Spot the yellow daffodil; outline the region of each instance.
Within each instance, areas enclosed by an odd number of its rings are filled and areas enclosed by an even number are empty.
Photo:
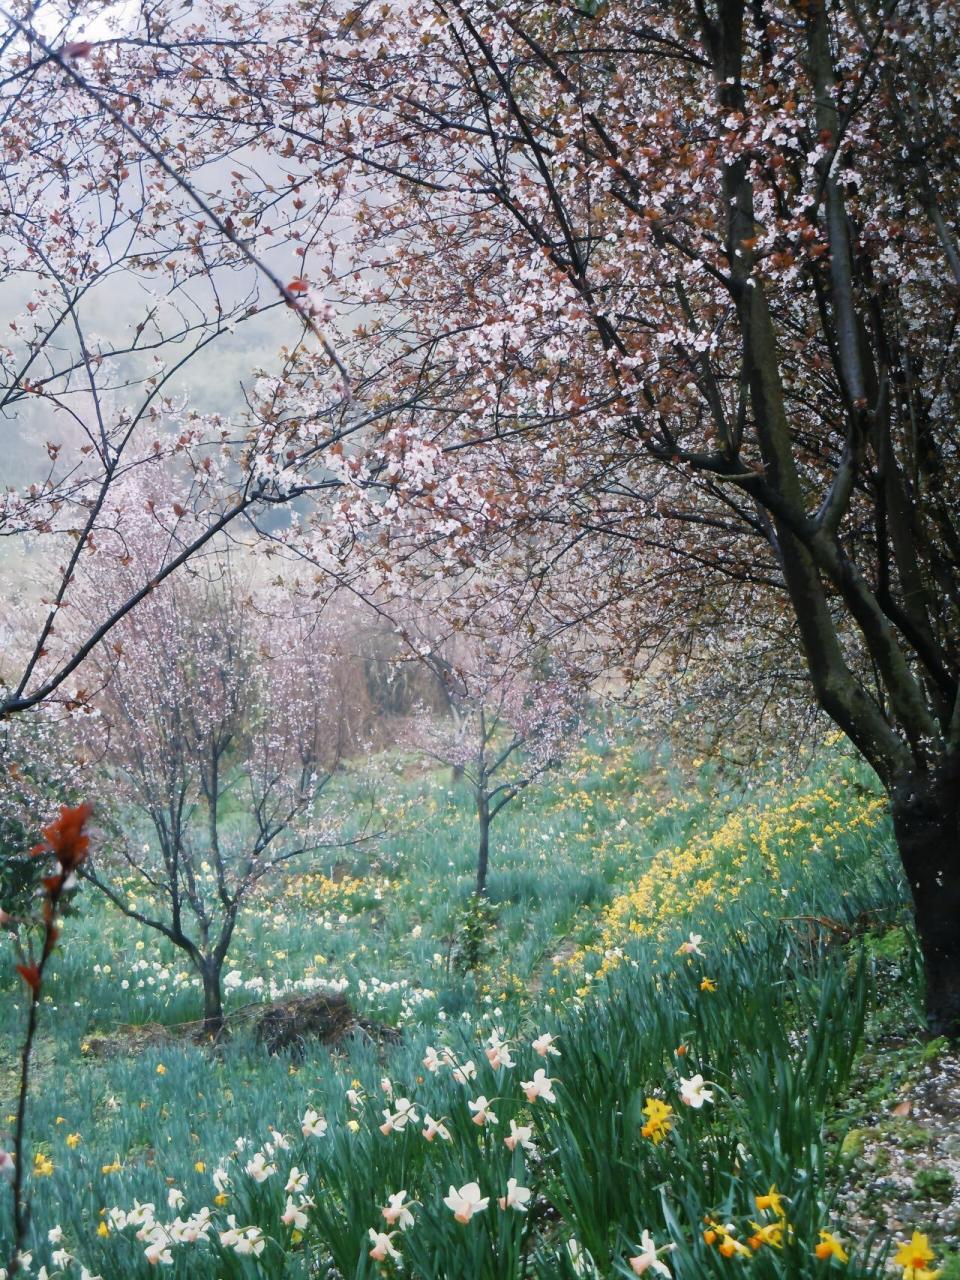
[[[816,1257],[823,1261],[834,1258],[843,1263],[848,1262],[848,1255],[838,1239],[830,1232],[822,1229],[819,1234],[819,1242],[815,1247],[814,1252]]]
[[[78,1133],[68,1133],[65,1140],[67,1145],[70,1149],[74,1149],[81,1143],[81,1135]]]
[[[897,1265],[904,1267],[921,1268],[935,1257],[929,1246],[928,1237],[924,1234],[914,1230],[911,1241],[900,1244],[895,1258]]]
[[[704,977],[700,984],[700,990],[706,992],[715,992],[717,989],[716,981],[708,977]]]
[[[108,1237],[110,1233],[109,1228],[105,1221],[101,1221],[98,1226],[97,1231],[97,1236],[104,1238]]]
[[[38,1151],[34,1157],[33,1173],[35,1177],[48,1177],[52,1175],[54,1171],[54,1165],[51,1159]]]
[[[760,1224],[755,1222],[751,1224],[754,1229],[754,1233],[749,1242],[752,1248],[758,1249],[763,1245],[768,1245],[778,1249],[782,1247],[784,1226],[783,1219],[772,1223]]]
[[[719,1253],[726,1258],[730,1258],[736,1256],[749,1256],[750,1252],[749,1248],[729,1235],[726,1235],[718,1248]]]
[[[786,1218],[786,1212],[783,1206],[784,1197],[778,1192],[774,1183],[765,1195],[755,1195],[755,1204],[759,1212],[771,1211],[779,1218]]]
[[[931,1280],[940,1273],[926,1269],[926,1264],[933,1261],[935,1256],[929,1245],[928,1236],[914,1230],[911,1240],[900,1244],[895,1257],[896,1264],[904,1268],[904,1280]]]

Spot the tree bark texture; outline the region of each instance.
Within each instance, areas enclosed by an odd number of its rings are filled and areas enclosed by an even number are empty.
[[[931,1033],[960,1038],[960,768],[955,767],[931,778],[911,773],[899,779],[892,789],[892,815],[899,850],[913,898],[917,933],[924,961],[926,980],[926,1014]]]

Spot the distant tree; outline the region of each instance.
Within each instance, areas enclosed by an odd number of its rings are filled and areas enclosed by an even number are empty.
[[[240,912],[257,888],[283,868],[303,865],[318,849],[345,843],[323,794],[343,756],[345,712],[333,677],[334,645],[330,627],[292,613],[282,595],[255,591],[234,557],[218,554],[158,587],[131,617],[118,622],[109,644],[96,651],[86,669],[95,665],[102,691],[91,700],[96,712],[82,721],[90,749],[98,754],[104,792],[110,794],[115,835],[82,874],[122,912],[163,935],[187,954],[202,982],[204,1027],[213,1034],[223,1026],[222,972]],[[88,585],[122,593],[124,565],[115,566],[122,580],[104,579],[102,558]],[[132,904],[129,888],[131,877],[141,885]]]
[[[407,740],[429,758],[456,769],[472,790],[478,825],[475,895],[486,895],[492,824],[515,798],[562,762],[583,731],[583,689],[542,651],[532,656],[521,647],[497,637],[465,638],[435,646],[420,640],[415,644],[420,659],[436,676],[446,692],[450,711],[446,717],[426,710],[414,723]]]

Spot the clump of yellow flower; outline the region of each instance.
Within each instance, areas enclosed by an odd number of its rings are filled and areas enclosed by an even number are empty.
[[[641,1130],[642,1136],[651,1140],[655,1145],[664,1140],[672,1126],[673,1107],[659,1099],[648,1097],[642,1110],[647,1119],[647,1123],[643,1125]]]
[[[773,1183],[766,1193],[755,1195],[754,1200],[758,1213],[773,1213],[775,1221],[762,1223],[752,1222],[753,1233],[748,1242],[755,1251],[766,1245],[778,1249],[782,1248],[784,1236],[793,1239],[793,1228],[788,1224],[784,1197]]]
[[[732,1226],[711,1221],[703,1234],[704,1241],[709,1245],[716,1245],[719,1253],[726,1258],[731,1258],[735,1256],[746,1257],[752,1256],[750,1249],[735,1237]]]
[[[750,1247],[758,1251],[764,1244],[778,1249],[782,1248],[785,1223],[782,1219],[773,1222],[764,1224],[752,1222],[753,1233],[749,1240]]]
[[[647,864],[647,869],[628,891],[615,898],[601,915],[599,940],[573,954],[569,964],[578,968],[591,953],[602,957],[597,977],[623,962],[618,948],[629,938],[660,938],[672,922],[689,921],[705,910],[714,910],[719,903],[738,898],[751,880],[746,870],[758,857],[772,894],[780,901],[781,870],[788,858],[797,859],[797,848],[810,849],[812,857],[821,857],[842,837],[855,830],[871,830],[883,820],[886,805],[881,797],[854,792],[852,788],[823,786],[780,800],[743,806],[725,818],[715,830],[695,833],[683,845],[663,847]]]

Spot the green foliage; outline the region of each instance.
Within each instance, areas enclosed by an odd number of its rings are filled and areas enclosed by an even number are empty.
[[[488,959],[493,943],[493,935],[497,921],[497,911],[487,894],[470,893],[455,922],[454,965],[457,971],[464,974],[475,971]]]
[[[915,1193],[920,1198],[949,1201],[953,1193],[955,1183],[955,1179],[949,1170],[942,1168],[927,1168],[919,1171],[914,1177],[913,1184]]]
[[[13,852],[4,847],[0,852],[0,905],[12,915],[23,916],[29,914],[40,883],[43,868],[41,863],[21,853]]]

